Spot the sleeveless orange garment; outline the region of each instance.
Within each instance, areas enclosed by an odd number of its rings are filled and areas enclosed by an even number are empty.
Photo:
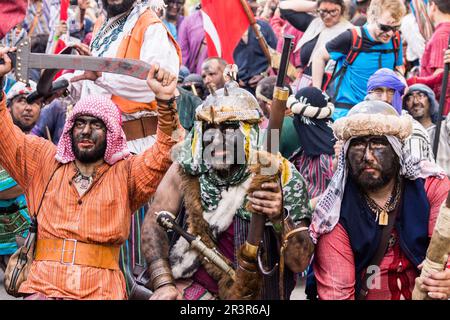
[[[140,55],[141,49],[144,39],[145,32],[150,25],[157,23],[161,23],[164,27],[170,40],[171,40],[177,50],[180,66],[181,64],[181,51],[179,45],[159,18],[155,15],[151,9],[147,9],[138,19],[130,34],[126,35],[122,40],[116,55],[117,58],[123,58],[140,60]],[[149,103],[140,102],[129,100],[119,96],[112,95],[111,99],[119,108],[124,113],[132,113],[145,110],[151,111],[156,110],[156,100]],[[98,31],[105,18],[99,17],[94,25],[93,34],[95,35]]]

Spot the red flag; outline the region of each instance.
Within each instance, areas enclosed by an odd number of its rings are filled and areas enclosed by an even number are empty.
[[[63,22],[67,22],[68,16],[68,14],[69,0],[61,0],[60,9],[60,21]],[[66,46],[66,44],[61,37],[58,40],[54,50],[54,54],[55,52],[56,54],[63,50]]]
[[[67,22],[68,16],[68,9],[70,0],[61,0],[60,9],[60,21],[63,22]],[[60,37],[60,39],[59,37],[55,46],[54,53],[57,54],[59,53],[66,48],[66,44],[64,40]],[[55,75],[54,80],[55,80],[61,76],[63,72],[63,70],[61,70]]]
[[[28,0],[4,0],[1,5],[0,16],[0,39],[3,39],[5,36],[11,29],[24,20],[27,9],[28,4]]]
[[[206,33],[206,37],[208,50],[208,56],[219,56],[226,60],[229,63],[233,63],[233,52],[242,36],[250,25],[248,18],[239,0],[202,0],[202,12],[204,28]]]

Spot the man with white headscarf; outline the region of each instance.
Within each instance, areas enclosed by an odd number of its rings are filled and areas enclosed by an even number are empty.
[[[402,149],[403,142],[412,132],[411,116],[407,115],[400,116],[390,105],[380,101],[364,101],[354,106],[347,117],[337,120],[332,127],[337,138],[345,141],[339,160],[338,169],[329,186],[321,198],[315,210],[310,228],[310,234],[317,243],[314,267],[319,298],[324,299],[410,299],[419,266],[424,259],[429,242],[441,205],[450,189],[450,183],[443,170],[427,160],[417,161]],[[424,284],[430,298],[447,299],[450,293],[449,283],[450,269],[432,275]]]

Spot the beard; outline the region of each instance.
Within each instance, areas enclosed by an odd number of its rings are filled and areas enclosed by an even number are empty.
[[[14,125],[15,125],[20,128],[22,132],[26,133],[30,132],[33,128],[35,124],[35,122],[31,124],[27,125],[23,123],[19,120],[12,116],[13,121]]]
[[[81,139],[85,139],[87,137],[82,137],[74,138],[72,134],[72,150],[74,154],[76,159],[83,163],[87,164],[94,163],[103,158],[105,154],[107,144],[105,138],[98,146],[94,140],[95,145],[93,149],[84,151],[78,147],[78,141],[81,141]]]
[[[359,189],[361,189],[366,192],[373,192],[378,190],[385,186],[394,178],[398,175],[400,167],[399,160],[396,156],[392,164],[392,165],[381,166],[379,165],[371,165],[364,163],[358,168],[349,168],[349,175],[351,179],[355,182]],[[378,177],[374,177],[373,174],[364,171],[365,167],[369,167],[373,169],[377,170],[381,173]]]
[[[420,102],[416,103],[414,103],[410,110],[411,110],[410,112],[413,118],[418,121],[425,117],[425,114],[424,109],[425,111],[425,106]],[[418,107],[420,108],[417,108]]]
[[[123,13],[127,11],[132,7],[136,0],[123,0],[122,3],[118,4],[108,4],[108,0],[102,0],[103,7],[106,11],[108,16],[108,18],[116,16]]]

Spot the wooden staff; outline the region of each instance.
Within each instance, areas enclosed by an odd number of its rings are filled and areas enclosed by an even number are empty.
[[[446,102],[446,98],[448,87],[448,85],[449,63],[446,63],[444,67],[444,72],[441,89],[441,93],[439,103],[439,111],[438,113],[439,117],[437,122],[433,145],[433,151],[435,160],[437,159],[437,155],[439,143],[440,134],[442,122],[442,116],[444,108]],[[448,43],[448,47],[450,50],[450,38],[449,36]]]
[[[269,66],[271,66],[272,59],[271,56],[267,42],[260,30],[252,11],[248,4],[246,0],[240,0],[242,6],[247,16],[249,21],[252,28],[255,33],[256,37],[261,48],[268,61]]]
[[[420,276],[423,279],[433,273],[445,270],[450,252],[450,192],[447,198],[447,203],[443,203],[440,210],[440,213],[437,219],[430,243],[426,254],[426,258],[423,264]],[[420,287],[416,281],[416,283],[412,295],[412,300],[426,300],[430,299],[426,291],[423,291]]]
[[[262,281],[261,274],[258,270],[258,255],[264,232],[266,217],[260,214],[252,213],[247,239],[240,249],[238,255],[238,267],[236,271],[236,280],[230,290],[230,299],[260,299],[260,294]],[[278,153],[279,145],[271,143],[273,135],[278,135],[278,142],[280,136],[286,107],[286,103],[289,93],[288,89],[284,85],[289,57],[292,50],[292,44],[293,36],[284,36],[284,43],[282,57],[276,85],[274,92],[267,134],[266,150],[275,155]],[[253,179],[249,190],[253,188],[260,189],[260,185],[255,184],[262,184],[263,177],[260,173],[258,179]],[[284,296],[284,292],[280,292],[280,296]],[[263,270],[263,274],[269,274]],[[272,275],[273,271],[269,272]]]

